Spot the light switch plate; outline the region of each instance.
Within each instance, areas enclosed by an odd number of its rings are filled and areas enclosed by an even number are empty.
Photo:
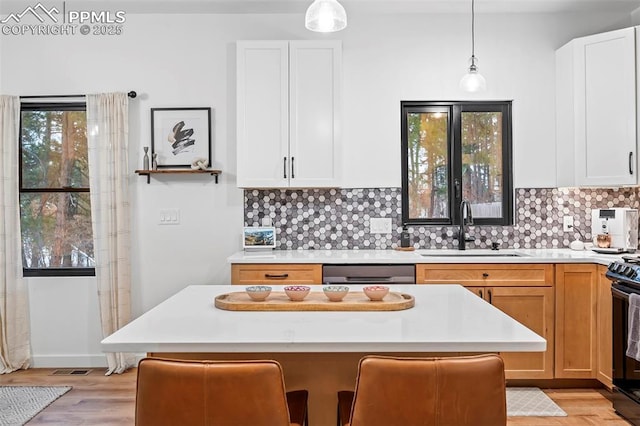
[[[370,233],[375,234],[392,234],[392,222],[391,218],[370,218]]]
[[[179,209],[161,209],[159,213],[159,225],[176,225],[180,223],[180,213]]]

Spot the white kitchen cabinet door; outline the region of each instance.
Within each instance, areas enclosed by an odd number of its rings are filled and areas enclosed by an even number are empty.
[[[580,39],[576,51],[575,85],[585,90],[577,90],[576,102],[580,107],[577,111],[576,137],[578,141],[585,141],[577,145],[576,155],[585,160],[577,162],[577,183],[582,186],[597,185],[635,184],[637,181],[634,163],[636,152],[636,107],[635,32],[633,28],[606,33]]]
[[[340,105],[341,46],[339,41],[292,41],[289,46],[290,106],[290,146],[291,164],[290,187],[337,187],[339,183],[340,159],[339,127]]]
[[[248,188],[309,187],[339,187],[340,156],[341,52],[340,41],[243,41],[237,43],[237,186]]]
[[[636,105],[636,37],[634,27],[575,39],[556,52],[557,85],[557,142],[558,146],[557,173],[559,186],[616,186],[637,184],[636,127],[638,123]]]
[[[237,43],[237,183],[238,187],[288,187],[290,166],[288,141],[289,123],[289,76],[288,41],[251,41]]]

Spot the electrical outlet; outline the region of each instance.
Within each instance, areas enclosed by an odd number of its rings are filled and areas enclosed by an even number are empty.
[[[392,234],[392,222],[391,218],[370,218],[370,233],[375,234]]]
[[[159,225],[176,225],[180,223],[180,215],[179,209],[161,209],[159,213]]]
[[[566,232],[570,231],[573,229],[574,225],[574,220],[573,216],[564,216],[563,219],[563,231]]]

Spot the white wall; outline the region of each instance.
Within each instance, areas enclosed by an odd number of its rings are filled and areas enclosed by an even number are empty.
[[[99,344],[101,333],[98,311],[97,286],[94,279],[89,280],[81,277],[51,278],[28,278],[31,321],[32,365],[39,367],[102,367],[105,363]]]
[[[554,51],[577,35],[594,33],[606,29],[607,18],[601,19],[598,27],[594,17],[565,15],[480,15],[476,17],[476,55],[479,59],[479,69],[487,80],[488,91],[481,94],[466,94],[457,86],[467,66],[470,53],[470,35],[468,17],[459,15],[411,15],[388,21],[387,17],[379,16],[363,21],[349,22],[351,33],[344,37],[345,138],[346,158],[361,158],[363,167],[356,166],[346,170],[346,187],[401,186],[399,144],[400,122],[399,105],[401,100],[425,100],[496,99],[513,101],[514,181],[516,187],[555,187]]]
[[[0,93],[21,95],[36,94],[67,94],[135,90],[141,95],[130,103],[130,153],[132,212],[133,313],[136,317],[188,284],[221,284],[230,281],[226,257],[240,249],[239,230],[243,223],[243,194],[235,185],[235,41],[239,39],[306,39],[335,38],[343,40],[345,187],[400,187],[400,100],[453,100],[473,98],[460,92],[457,86],[471,52],[468,15],[446,15],[350,16],[349,28],[335,35],[318,35],[304,30],[302,15],[128,15],[122,36],[0,36]],[[630,16],[600,15],[477,15],[476,48],[480,69],[487,79],[489,90],[475,99],[514,99],[515,184],[519,187],[555,186],[554,112],[554,50],[574,37],[630,25]],[[92,366],[100,363],[100,331],[94,280],[85,278],[51,279],[29,279],[33,355],[36,366]],[[151,184],[132,173],[142,163],[142,147],[150,145],[150,107],[184,107],[188,106],[213,107],[213,165],[223,170],[218,186],[207,176],[153,178]],[[158,226],[158,215],[161,208],[180,208],[180,226]]]

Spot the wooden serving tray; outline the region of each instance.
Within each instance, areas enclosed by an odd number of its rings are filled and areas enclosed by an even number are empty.
[[[235,311],[394,311],[412,308],[416,304],[413,296],[405,293],[389,292],[382,301],[370,301],[363,292],[349,292],[341,302],[330,302],[323,292],[310,292],[303,301],[291,301],[284,292],[272,292],[266,300],[260,302],[254,301],[243,291],[218,295],[214,300],[214,306],[220,309]]]

